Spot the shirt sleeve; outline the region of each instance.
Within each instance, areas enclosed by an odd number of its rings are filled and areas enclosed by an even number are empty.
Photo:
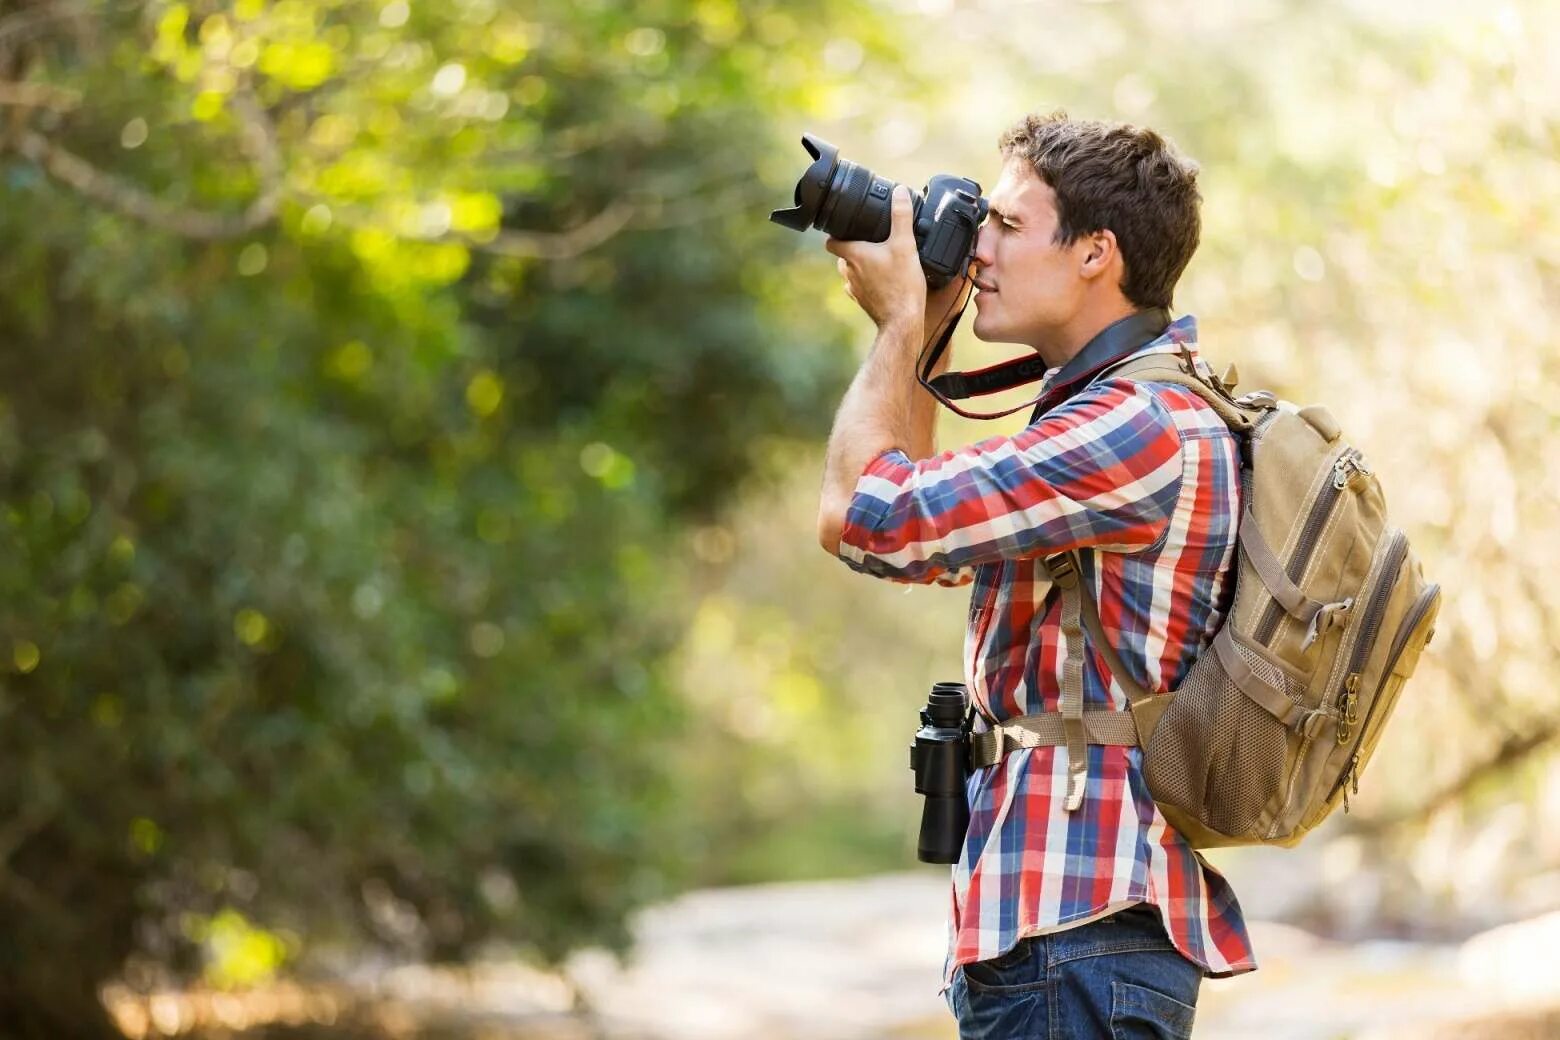
[[[869,463],[854,489],[840,543],[839,557],[855,570],[897,582],[964,584],[976,565],[1084,548],[1132,551],[1155,545],[1167,534],[1182,481],[1182,438],[1167,407],[1141,383],[1111,379],[1089,388],[1015,435],[993,438],[913,464],[899,448],[883,452]]]

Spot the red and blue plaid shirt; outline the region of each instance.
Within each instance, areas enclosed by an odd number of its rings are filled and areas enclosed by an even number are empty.
[[[1091,582],[1104,628],[1133,677],[1154,693],[1174,689],[1219,625],[1241,511],[1237,443],[1217,414],[1196,395],[1175,385],[1102,378],[1068,396],[1065,387],[1051,388],[1048,374],[1041,415],[1017,435],[996,437],[915,463],[896,448],[873,458],[856,485],[840,546],[840,557],[854,569],[892,581],[974,586],[965,646],[964,677],[981,712],[1000,721],[1059,707],[1064,652],[1059,595],[1050,593],[1042,556],[1085,548],[1083,580]],[[1066,812],[1066,747],[1019,749],[968,778],[971,820],[962,855],[952,872],[950,943],[942,985],[946,990],[958,965],[997,957],[1025,937],[1074,927],[1141,901],[1157,906],[1175,947],[1212,976],[1234,975],[1256,967],[1241,911],[1229,884],[1164,820],[1147,791],[1139,748],[1091,745],[1085,801],[1076,812]],[[1085,706],[1125,710],[1129,701],[1096,652],[1087,652],[1083,668]],[[1133,355],[1186,350],[1196,358],[1196,319],[1185,315]]]

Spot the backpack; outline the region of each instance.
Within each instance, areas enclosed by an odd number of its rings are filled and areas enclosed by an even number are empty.
[[[1086,773],[1085,743],[1140,745],[1147,787],[1165,818],[1195,848],[1253,844],[1293,845],[1351,796],[1431,635],[1441,601],[1440,586],[1427,582],[1403,532],[1389,524],[1382,489],[1362,454],[1344,440],[1336,419],[1321,405],[1298,408],[1265,390],[1234,397],[1234,367],[1221,379],[1200,371],[1189,352],[1132,358],[1101,377],[1181,385],[1211,405],[1240,443],[1243,514],[1239,521],[1233,599],[1221,625],[1174,691],[1154,696],[1133,680],[1104,634],[1077,550],[1043,560],[1060,594],[1066,654],[1060,711],[1014,719],[972,735],[972,763],[989,766],[1017,747],[1064,745],[1069,748],[1068,810],[1081,804]],[[1083,629],[1132,705],[1129,712],[1082,710],[1081,637]]]

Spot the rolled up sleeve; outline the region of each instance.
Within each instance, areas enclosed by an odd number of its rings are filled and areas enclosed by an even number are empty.
[[[1117,379],[1093,386],[1014,435],[992,438],[915,463],[896,448],[873,458],[856,484],[840,542],[840,558],[855,570],[892,581],[960,585],[971,580],[975,566],[1000,560],[1046,555],[1084,547],[1130,552],[1156,544],[1166,535],[1181,488],[1182,438],[1168,409],[1142,384]]]

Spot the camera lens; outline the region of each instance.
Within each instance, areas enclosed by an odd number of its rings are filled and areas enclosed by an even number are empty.
[[[840,160],[833,174],[831,186],[818,218],[817,227],[834,237],[842,240],[885,241],[890,233],[893,182],[877,176],[865,167],[848,160]]]
[[[842,241],[884,242],[892,232],[892,192],[898,184],[857,163],[840,158],[837,148],[812,134],[803,134],[801,141],[813,160],[795,186],[793,208],[772,210],[770,221],[801,233],[815,227]],[[966,272],[980,226],[986,215],[989,203],[981,196],[979,182],[948,174],[937,174],[928,181],[923,191],[909,190],[912,233],[929,288],[940,288]]]
[[[888,238],[892,224],[892,191],[896,183],[876,175],[869,168],[839,157],[837,148],[810,134],[803,134],[803,145],[815,160],[798,181],[794,195],[794,209],[773,211],[770,220],[798,231],[815,227],[838,239],[881,242]],[[912,209],[918,212],[922,196],[911,189]]]

